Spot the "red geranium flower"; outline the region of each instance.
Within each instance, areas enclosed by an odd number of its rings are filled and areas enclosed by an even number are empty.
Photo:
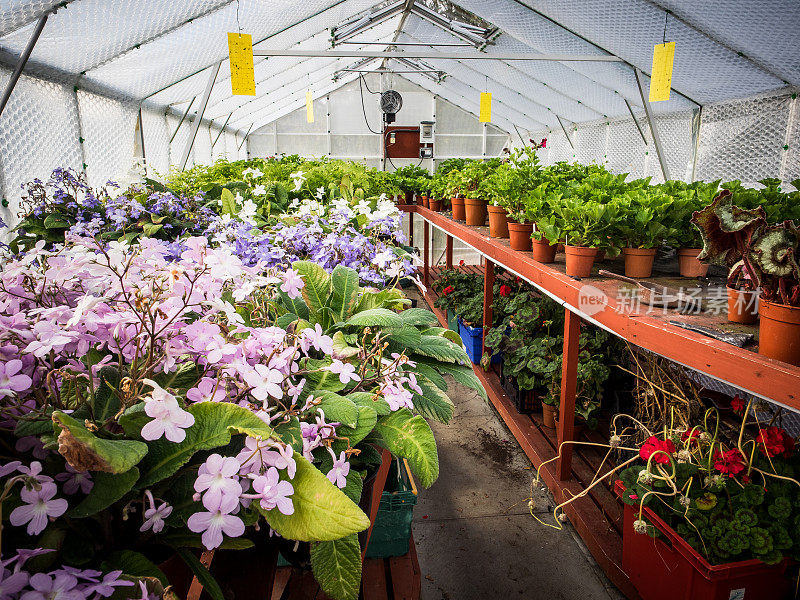
[[[546,148],[547,140],[547,138],[543,138],[540,144],[541,148]]]
[[[736,448],[723,452],[715,451],[714,460],[715,460],[714,467],[723,474],[727,474],[729,477],[733,477],[743,471],[746,467],[745,459],[741,452]]]
[[[459,262],[460,267],[465,265],[465,262],[462,258]]]
[[[699,438],[700,434],[700,430],[696,428],[693,428],[682,433],[681,438],[682,441],[687,442],[687,445],[689,445],[693,442],[698,443]]]
[[[644,460],[648,460],[656,451],[661,451],[653,457],[653,463],[669,464],[670,460],[669,456],[676,452],[676,448],[671,440],[662,440],[652,435],[641,447],[639,453],[640,457]],[[666,456],[663,452],[667,453]]]
[[[451,286],[447,286],[447,287],[443,289],[442,294],[443,296],[447,296],[448,295],[454,291],[454,288]]]
[[[745,409],[747,405],[744,400],[739,397],[737,394],[731,401],[731,407],[737,414],[741,414]]]
[[[775,426],[771,426],[760,431],[757,441],[762,451],[769,457],[782,456],[788,458],[794,450],[795,440],[788,435],[785,430]]]
[[[500,286],[499,291],[500,296],[505,297],[509,296],[511,292],[511,288],[508,285],[504,284]]]

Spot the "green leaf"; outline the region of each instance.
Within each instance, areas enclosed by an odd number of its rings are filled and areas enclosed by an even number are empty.
[[[276,320],[276,325],[283,329],[287,329],[291,323],[295,322],[299,319],[298,315],[291,312],[289,312],[279,316]]]
[[[378,419],[377,408],[361,404],[358,408],[359,413],[358,422],[355,428],[348,427],[344,425],[340,426],[337,430],[337,436],[341,438],[347,438],[353,447],[362,440],[374,429]]]
[[[469,363],[469,358],[463,348],[443,337],[433,336],[421,336],[421,342],[413,349],[414,353],[448,363]]]
[[[357,301],[359,286],[359,277],[357,272],[350,268],[338,264],[334,269],[331,275],[331,279],[333,294],[331,304],[335,322],[341,322],[348,318],[352,313]]]
[[[353,534],[342,539],[312,544],[311,549],[311,563],[313,573],[323,592],[329,596],[338,600],[357,600],[360,588],[362,567],[361,558],[361,551],[357,536]]]
[[[292,496],[295,511],[290,515],[284,515],[277,508],[267,511],[261,510],[270,526],[284,538],[302,541],[332,541],[364,530],[370,526],[369,519],[357,505],[327,479],[322,473],[300,454],[295,453],[297,468],[295,476],[291,483],[294,489]]]
[[[403,322],[409,325],[419,326],[439,323],[435,314],[428,310],[420,308],[410,308],[400,312],[399,315]]]
[[[454,406],[449,397],[423,374],[419,373],[416,375],[418,385],[423,391],[422,395],[415,393],[413,397],[414,405],[418,412],[427,417],[432,418],[444,423],[448,423],[453,417]]]
[[[192,533],[187,531],[173,531],[168,534],[161,537],[161,541],[176,548],[186,548],[205,549],[203,544],[201,535]],[[255,544],[247,538],[229,538],[225,537],[218,549],[243,550],[252,548]]]
[[[382,396],[368,392],[355,392],[348,394],[348,397],[359,406],[366,406],[371,408],[376,411],[377,415],[382,416],[392,413],[391,409],[386,401]]]
[[[135,437],[140,436],[141,429],[152,419],[144,411],[145,405],[143,401],[128,408],[119,418],[119,423],[123,428],[126,435],[130,437]]]
[[[325,360],[308,359],[304,367],[311,371],[305,375],[308,383],[305,387],[305,391],[312,392],[323,390],[324,391],[339,392],[345,388],[345,384],[342,383],[338,375],[328,370],[322,370],[322,367],[329,365],[329,361]]]
[[[226,188],[224,188],[221,193],[220,199],[221,201],[221,208],[220,213],[223,215],[227,214],[233,216],[234,216],[238,213],[238,209],[234,194]]]
[[[422,485],[428,489],[438,477],[439,471],[439,464],[436,444],[432,431],[423,417],[419,415],[415,416],[408,410],[404,408],[380,419],[375,427],[375,431],[379,434],[383,445],[396,456],[407,459],[413,472],[419,479]]]
[[[448,388],[447,384],[444,378],[434,367],[422,362],[417,362],[415,368],[416,374],[420,374],[424,375],[435,385],[441,390],[446,392]]]
[[[109,440],[98,437],[86,429],[83,424],[63,412],[58,411],[53,413],[53,420],[56,426],[60,428],[61,432],[58,437],[59,447],[59,453],[77,470],[103,471],[113,473],[125,473],[141,461],[148,451],[147,445],[141,442],[133,440]]]
[[[394,343],[399,344],[402,348],[406,348],[412,351],[415,347],[421,343],[421,335],[419,331],[415,326],[405,324],[400,328],[390,330],[387,340]]]
[[[352,346],[348,344],[342,331],[336,331],[332,337],[333,342],[332,347],[333,350],[332,357],[339,360],[345,360],[359,355],[359,348]]]
[[[278,288],[277,291],[283,305],[288,312],[298,316],[294,318],[309,319],[309,307],[304,301],[302,297],[290,298],[286,292],[284,292]]]
[[[83,518],[93,515],[110,506],[115,502],[124,497],[133,487],[139,477],[139,470],[134,467],[125,473],[115,474],[100,472],[93,474],[93,480],[94,484],[89,494],[76,506],[69,511],[68,516],[76,518]]]
[[[431,363],[427,363],[444,375],[450,375],[460,384],[475,390],[485,399],[488,399],[486,391],[474,371],[470,366],[457,365],[446,363]]]
[[[193,363],[187,363],[174,371],[166,373],[160,373],[152,377],[163,389],[172,388],[180,393],[196,385],[201,379],[203,372],[202,368]]]
[[[260,437],[265,439],[271,436],[272,430],[269,426],[247,409],[231,403],[204,402],[188,406],[187,411],[195,417],[195,424],[186,429],[186,438],[181,443],[173,443],[163,438],[148,443],[149,451],[141,466],[142,476],[137,488],[143,489],[170,476],[190,460],[196,452],[227,445],[231,440],[232,434],[245,434],[252,437]]]
[[[214,600],[225,600],[224,595],[218,583],[208,570],[193,553],[183,548],[176,548],[178,554],[184,561],[194,574],[203,586],[203,591],[207,594]]]
[[[302,452],[303,444],[301,427],[298,417],[292,416],[289,421],[279,423],[274,429],[274,433],[285,443],[291,446],[295,451]]]
[[[73,224],[69,218],[64,215],[56,213],[48,215],[44,220],[44,227],[47,229],[66,229],[70,228]]]
[[[346,478],[346,485],[342,490],[354,503],[358,504],[360,501],[363,489],[363,480],[358,471],[351,469]]]
[[[111,553],[101,564],[101,570],[104,572],[115,570],[122,570],[125,575],[140,577],[150,577],[158,579],[165,586],[169,585],[168,579],[158,566],[141,553],[129,550],[124,550]]]
[[[145,222],[143,225],[143,231],[144,235],[148,237],[152,237],[159,231],[163,229],[164,225],[162,224],[158,224],[150,222]]]
[[[323,410],[327,422],[339,422],[348,427],[355,428],[358,422],[359,416],[359,410],[355,403],[351,400],[338,394],[331,392],[326,392],[317,406],[316,410]]]
[[[383,308],[372,308],[355,314],[348,319],[345,323],[346,325],[364,327],[368,326],[391,327],[403,327],[403,320],[393,311]]]
[[[399,309],[406,304],[410,300],[404,300],[403,292],[397,288],[393,288],[388,290],[382,290],[379,292],[366,292],[362,293],[359,299],[354,314],[374,308],[386,308],[390,309],[395,308]]]
[[[111,366],[105,366],[100,369],[99,374],[100,383],[98,389],[95,394],[92,404],[92,413],[96,422],[103,423],[107,420],[115,416],[120,409],[120,401],[116,391],[118,389],[121,377],[119,369]]]
[[[305,284],[301,291],[304,300],[307,305],[314,322],[320,322],[322,317],[322,310],[327,304],[332,288],[331,277],[319,264],[308,261],[296,261],[291,265],[301,276],[304,280]]]

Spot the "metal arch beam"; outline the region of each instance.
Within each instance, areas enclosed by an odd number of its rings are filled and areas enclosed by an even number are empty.
[[[190,111],[193,104],[196,99],[195,95],[190,102],[186,110],[183,114],[179,122],[168,143],[172,142],[177,134],[180,128]]]
[[[666,181],[670,180],[669,172],[659,133],[655,121],[650,104],[645,94],[643,84],[641,77],[641,70],[635,69],[634,73],[644,107],[646,115],[649,125],[664,179]]]
[[[6,106],[17,83],[44,28],[49,16],[50,10],[40,16],[37,25],[28,42],[24,50],[18,59],[15,67],[0,99],[0,116]]]
[[[236,151],[240,150],[246,141],[252,129],[253,125],[252,123],[243,137],[242,141],[239,145]]]
[[[190,153],[199,128],[201,124],[204,112],[206,107],[215,81],[223,61],[219,61],[211,66],[211,71],[209,79],[196,115],[190,131],[190,135],[180,161],[181,169],[185,169],[187,164]]]
[[[284,56],[307,57],[356,58],[373,58],[440,59],[463,60],[485,60],[489,58],[497,60],[510,61],[518,60],[525,61],[548,61],[567,62],[571,61],[584,62],[626,62],[622,59],[612,55],[582,55],[562,54],[510,53],[498,56],[476,55],[471,54],[424,51],[404,52],[382,51],[362,51],[340,50],[317,51],[311,50],[261,49],[254,49],[254,56]]]
[[[260,44],[293,28],[301,25],[308,20],[321,15],[350,0],[338,0],[326,8],[317,11],[317,12],[291,24],[276,32],[254,43],[253,46]],[[190,74],[185,76],[166,86],[144,97],[143,101],[172,87],[208,69],[212,65],[208,65]]]
[[[43,16],[55,13],[58,9],[65,8],[76,0],[64,0],[59,2],[38,14],[32,15],[30,19],[25,20],[20,24],[12,29],[0,31],[0,37],[4,37],[17,31],[24,28],[31,23],[38,20]]]
[[[627,107],[633,121],[637,128],[646,146],[649,144],[643,131],[637,119],[634,114],[631,106],[627,99],[623,98],[624,101]]]
[[[212,143],[211,145],[212,151],[225,129],[225,128],[230,120],[231,117],[233,113],[230,113],[227,118],[225,122],[223,124],[218,134],[215,139]]]

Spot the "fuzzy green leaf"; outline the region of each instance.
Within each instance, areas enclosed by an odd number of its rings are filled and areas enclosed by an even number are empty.
[[[147,445],[141,442],[132,440],[110,440],[97,437],[81,423],[63,412],[58,411],[53,413],[53,422],[61,431],[58,437],[59,447],[59,453],[77,470],[103,471],[118,474],[127,472],[141,461],[148,451]]]
[[[69,511],[68,516],[76,518],[81,518],[93,515],[108,507],[120,499],[132,489],[139,477],[139,470],[135,467],[122,474],[114,474],[99,472],[93,475],[93,486],[89,494],[76,506]]]
[[[425,420],[421,415],[414,416],[409,410],[404,408],[380,419],[375,427],[375,431],[380,437],[381,443],[396,456],[407,459],[413,472],[419,479],[422,485],[428,489],[438,477],[439,471],[438,453],[433,433]]]
[[[333,293],[331,303],[331,307],[335,322],[341,322],[348,318],[351,314],[356,305],[359,287],[359,278],[358,273],[354,270],[338,264],[334,269],[331,275],[331,281]]]
[[[312,544],[311,549],[311,563],[314,576],[324,593],[337,600],[357,600],[360,588],[362,567],[361,558],[361,551],[357,536],[353,534],[342,539]]]

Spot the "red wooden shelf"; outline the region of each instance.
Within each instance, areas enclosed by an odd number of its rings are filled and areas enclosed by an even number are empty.
[[[634,344],[741,389],[796,410],[800,410],[800,368],[758,354],[669,324],[670,319],[720,327],[725,322],[724,316],[686,315],[670,310],[647,314],[643,305],[641,312],[633,312],[622,302],[617,301],[621,284],[615,280],[600,278],[573,279],[565,274],[563,264],[547,265],[535,261],[530,252],[512,251],[507,241],[489,237],[486,227],[469,227],[442,214],[419,206],[399,206],[402,211],[418,215],[426,222],[468,245],[491,261],[521,277],[583,319],[589,321]],[[580,306],[581,290],[587,291],[587,284],[596,288],[607,295],[607,302],[599,312],[590,315]]]

